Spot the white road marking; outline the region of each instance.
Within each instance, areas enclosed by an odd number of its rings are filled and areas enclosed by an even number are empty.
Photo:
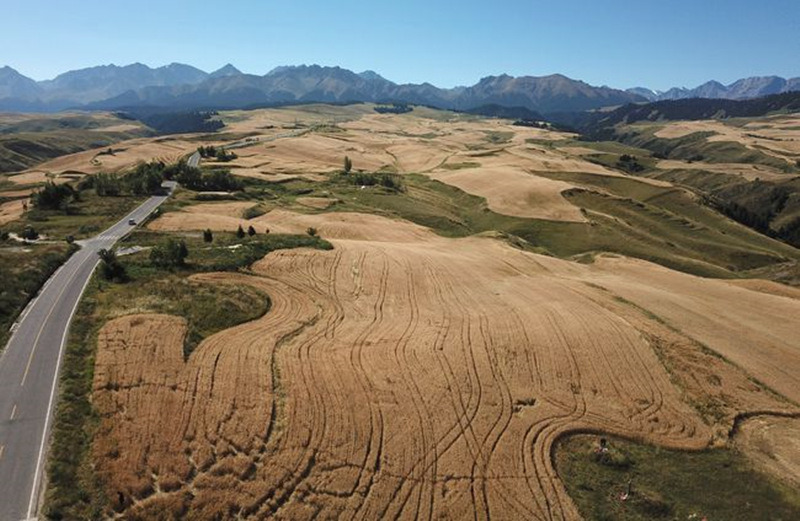
[[[47,405],[47,415],[44,420],[44,428],[42,431],[42,442],[39,446],[39,456],[36,460],[36,473],[33,477],[33,488],[31,491],[31,499],[28,505],[28,519],[32,517],[34,505],[39,487],[39,473],[42,468],[42,460],[47,439],[47,429],[50,425],[50,417],[53,411],[53,402],[56,396],[56,389],[58,382],[58,373],[61,368],[61,360],[64,354],[64,347],[67,342],[67,332],[80,302],[84,292],[92,279],[92,277],[87,277],[81,289],[80,294],[73,305],[69,315],[69,320],[61,336],[61,346],[58,351],[58,359],[56,362],[56,371],[53,377],[53,385],[50,389],[50,400]],[[92,266],[92,273],[100,262],[100,258],[97,258]]]
[[[47,441],[47,436],[55,399],[59,373],[67,340],[67,336],[71,322],[85,290],[91,280],[91,276],[88,276],[84,283],[70,313],[66,326],[62,332],[56,367],[54,373],[41,441],[37,459],[26,521],[36,521],[37,518],[33,516],[38,508],[38,501],[40,480]],[[144,203],[145,215],[149,216],[155,209],[171,195],[172,189],[170,187],[170,194],[157,201],[149,201]],[[56,303],[65,290],[71,283],[83,264],[81,263],[69,278],[65,287],[56,299]],[[130,232],[130,227],[118,237],[114,236],[106,236],[112,241],[112,245]],[[91,268],[92,273],[101,260],[95,255],[95,261]],[[25,375],[26,375],[30,366],[33,354],[32,352]],[[40,330],[33,348],[35,348],[42,330]],[[45,319],[45,323],[52,313],[52,309]],[[23,376],[23,385],[25,380],[25,376]]]
[[[24,386],[28,374],[39,342],[40,337],[43,332],[45,325],[56,308],[56,305],[65,291],[70,285],[75,277],[81,266],[80,263],[73,272],[57,296],[54,300],[50,310],[42,322],[38,333],[34,341],[33,345],[20,386]]]
[[[13,408],[11,413],[10,420],[14,420],[16,414],[17,408],[17,404],[14,404]]]
[[[39,482],[39,476],[41,469],[43,457],[46,445],[48,428],[56,392],[59,372],[70,324],[83,294],[91,279],[91,275],[86,280],[74,305],[70,313],[70,317],[66,326],[63,331],[61,342],[48,405],[44,428],[42,432],[42,438],[36,465],[36,471],[34,477],[27,515],[29,519],[33,517],[34,506],[38,490]],[[98,257],[92,267],[92,273],[101,260]]]

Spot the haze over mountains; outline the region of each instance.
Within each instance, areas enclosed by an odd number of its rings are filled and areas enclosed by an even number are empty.
[[[698,97],[744,99],[800,89],[800,78],[759,77],[742,79],[727,86],[711,81],[694,89],[674,88],[662,93],[643,88],[623,90],[595,86],[557,74],[541,77],[500,75],[483,78],[476,85],[445,89],[429,84],[397,84],[372,71],[357,73],[339,67],[307,66],[289,66],[279,67],[262,76],[243,73],[229,64],[210,74],[189,65],[175,63],[156,68],[137,63],[125,66],[107,65],[66,72],[51,80],[37,82],[6,66],[0,69],[0,111],[51,112],[70,108],[103,109],[165,108],[174,109],[214,108],[234,108],[296,102],[401,102],[430,105],[442,108],[466,110],[487,105],[522,107],[544,114],[559,112],[575,112],[629,103]]]

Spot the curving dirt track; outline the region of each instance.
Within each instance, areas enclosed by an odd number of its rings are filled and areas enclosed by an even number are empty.
[[[334,251],[294,250],[274,252],[253,266],[250,274],[205,274],[194,279],[214,284],[249,284],[270,293],[274,308],[263,318],[219,333],[203,342],[186,362],[182,356],[183,320],[161,315],[126,316],[107,323],[99,338],[93,398],[103,420],[93,448],[94,462],[111,498],[123,491],[126,517],[143,519],[165,514],[188,517],[395,519],[471,518],[482,519],[573,519],[579,516],[557,477],[550,455],[553,443],[560,435],[575,431],[608,432],[672,447],[701,449],[716,435],[687,402],[715,385],[720,396],[736,397],[726,418],[741,410],[785,410],[793,407],[750,382],[742,370],[753,370],[768,384],[791,395],[788,376],[766,371],[759,355],[737,359],[741,369],[709,355],[693,339],[625,302],[647,299],[641,305],[655,310],[731,357],[741,331],[731,322],[751,314],[763,324],[749,333],[747,341],[771,344],[772,356],[789,360],[800,350],[800,337],[791,331],[777,344],[787,313],[800,314],[800,301],[679,274],[641,261],[606,259],[588,266],[523,252],[490,238],[445,239],[409,223],[356,214],[302,215],[275,211],[266,215],[286,226],[329,226]],[[707,324],[693,318],[732,296],[726,305],[730,320],[720,313],[708,315],[717,332],[707,340]],[[672,316],[670,280],[681,286],[683,315]],[[750,306],[753,302],[762,308],[781,311],[772,318]],[[670,350],[666,361],[660,359],[665,344]]]

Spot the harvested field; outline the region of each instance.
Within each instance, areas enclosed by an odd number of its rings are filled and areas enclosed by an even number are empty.
[[[237,175],[270,182],[278,182],[298,177],[309,179],[341,169],[345,155],[352,160],[354,170],[372,172],[421,173],[487,199],[492,210],[509,215],[572,222],[586,221],[578,209],[561,197],[560,192],[574,186],[538,176],[530,172],[576,172],[618,177],[628,177],[621,173],[583,159],[581,153],[552,147],[548,144],[571,138],[571,134],[510,125],[508,121],[476,118],[447,120],[433,118],[434,112],[422,117],[415,112],[398,116],[371,114],[366,110],[353,108],[345,113],[333,108],[329,119],[321,118],[320,109],[310,105],[308,112],[291,111],[291,118],[283,113],[284,109],[266,109],[249,115],[237,112],[223,117],[234,131],[265,131],[260,141],[242,150],[240,157],[226,165]],[[278,128],[291,120],[305,128],[294,135]],[[641,182],[669,186],[666,182],[639,178]],[[320,130],[314,130],[314,125],[328,124]],[[336,123],[336,131],[329,131],[331,123]]]
[[[0,203],[0,226],[15,220],[22,216],[24,211],[23,206],[23,201],[19,200],[16,200],[3,203]]]
[[[214,215],[237,218],[241,218],[243,213],[248,209],[255,206],[253,202],[243,201],[235,202],[211,203],[204,203],[188,206],[183,211],[193,214],[206,215]]]
[[[774,181],[787,179],[792,176],[768,166],[740,163],[712,163],[700,161],[695,161],[691,162],[678,160],[660,160],[657,164],[657,168],[665,170],[700,170],[710,172],[734,175],[738,175],[749,181],[757,179]]]
[[[648,262],[582,249],[581,264],[512,247],[557,251],[537,238],[563,233],[592,245],[591,236],[609,232],[590,206],[591,223],[561,192],[575,187],[634,192],[630,204],[665,192],[640,183],[671,184],[632,176],[586,160],[589,149],[559,146],[572,135],[425,109],[398,116],[375,114],[370,106],[311,106],[222,113],[228,132],[256,140],[224,166],[247,180],[243,201],[192,204],[159,216],[143,232],[156,244],[163,232],[235,231],[239,226],[276,234],[317,233],[334,244],[334,250],[276,250],[245,270],[190,276],[197,284],[247,286],[269,295],[272,306],[263,317],[210,335],[184,357],[185,319],[156,309],[110,319],[99,331],[92,398],[99,419],[88,461],[110,499],[106,515],[132,519],[173,518],[310,519],[577,519],[579,514],[554,468],[552,449],[559,439],[574,432],[608,434],[669,448],[695,450],[728,444],[730,431],[743,414],[800,414],[800,336],[795,325],[800,303],[796,289],[761,280],[711,280],[676,272]],[[782,473],[795,453],[784,440],[797,434],[795,427],[751,428],[750,420],[740,422],[737,440],[780,455]],[[400,188],[376,185],[363,188],[337,175],[347,155],[356,171],[420,174],[486,199],[481,200],[420,176],[400,177]],[[225,244],[216,232],[213,244],[193,243],[189,260],[241,250],[249,238]],[[678,250],[701,236],[699,225],[680,228],[688,242],[654,246]],[[150,143],[187,153],[198,144],[179,140]],[[621,229],[638,228],[632,212],[614,220]],[[452,239],[396,217],[401,215],[435,227]],[[600,250],[629,235],[607,235]],[[772,250],[752,246],[753,256]],[[662,227],[645,230],[658,239]]]
[[[800,301],[749,290],[726,283],[685,275],[641,261],[604,257],[599,264],[607,270],[593,279],[594,283],[607,287],[622,297],[646,309],[740,367],[775,391],[796,402],[800,402],[800,386],[797,379],[800,374],[800,334],[797,327],[797,318],[800,314]]]
[[[70,173],[83,174],[94,174],[100,172],[117,172],[136,165],[139,162],[155,160],[161,160],[167,163],[173,162],[196,149],[197,145],[188,141],[178,138],[138,138],[117,143],[113,146],[114,154],[105,154],[110,147],[104,147],[62,156],[40,164],[30,170],[8,177],[12,181],[19,184],[28,184],[44,182],[54,176],[56,182],[62,179],[62,175]]]
[[[738,280],[731,280],[727,282],[733,285],[768,294],[800,300],[800,288],[789,286],[772,281],[757,279],[742,279]]]
[[[683,137],[693,133],[702,132],[710,132],[715,133],[706,139],[710,142],[716,142],[727,141],[739,143],[753,150],[759,150],[774,157],[783,159],[792,165],[800,153],[800,118],[796,115],[787,116],[781,115],[765,118],[761,118],[755,122],[751,122],[741,127],[731,125],[715,120],[691,121],[684,121],[669,123],[655,133],[656,137],[671,139]]]
[[[281,139],[250,149],[258,152],[259,158],[269,163],[270,172],[277,173],[327,172],[335,168],[341,168],[344,156],[349,155],[358,169],[377,170],[383,166],[394,162],[392,156],[379,150],[372,150],[336,135],[332,137],[316,134],[311,134],[292,138]]]
[[[338,200],[334,198],[322,197],[298,197],[296,200],[297,203],[303,206],[316,209],[326,209],[333,205],[337,203]]]
[[[240,226],[246,227],[252,224],[259,229],[266,225],[273,233],[303,234],[310,227],[317,228],[321,236],[328,239],[357,239],[371,241],[385,241],[408,242],[426,238],[431,234],[427,229],[404,222],[391,220],[377,216],[365,214],[342,212],[307,215],[280,209],[276,209],[258,217],[248,220],[229,215],[223,215],[216,212],[215,204],[201,205],[206,213],[199,211],[171,212],[165,214],[150,224],[149,228],[159,231],[181,231],[211,229],[215,231],[234,231]]]
[[[56,184],[61,184],[74,180],[74,176],[51,174],[45,171],[35,170],[30,170],[23,173],[11,175],[9,175],[5,178],[18,185],[27,185],[44,183],[48,182],[52,182]]]
[[[791,321],[800,314],[800,301],[677,273],[645,262],[608,257],[589,266],[524,252],[490,238],[445,239],[411,223],[354,213],[306,215],[276,210],[252,220],[291,232],[312,225],[335,244],[334,251],[281,250],[256,263],[249,274],[205,274],[192,277],[200,283],[250,285],[271,295],[273,307],[264,317],[208,337],[185,362],[182,357],[183,320],[163,315],[128,316],[110,321],[100,332],[93,395],[102,422],[93,447],[94,463],[112,495],[123,491],[128,518],[189,517],[400,519],[436,518],[573,519],[579,515],[552,467],[551,449],[560,436],[575,431],[606,432],[674,448],[699,449],[710,444],[716,433],[686,400],[716,386],[734,410],[791,410],[793,406],[748,381],[744,369],[786,396],[797,399],[799,337]],[[201,218],[203,213],[177,212],[164,215],[150,226],[157,229],[192,229],[237,219],[216,215],[201,224],[178,218]],[[680,377],[702,369],[713,372],[699,388],[681,387]],[[735,361],[739,369],[708,353],[715,351]]]
[[[575,187],[569,183],[548,179],[509,165],[488,167],[470,168],[432,173],[430,177],[459,188],[469,193],[485,197],[490,208],[498,213],[523,217],[580,222],[585,220],[578,207],[574,206],[561,196],[561,192]]]

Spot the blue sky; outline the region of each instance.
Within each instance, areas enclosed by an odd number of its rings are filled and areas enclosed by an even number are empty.
[[[153,66],[176,62],[188,63],[209,71],[231,62],[245,72],[263,74],[278,65],[312,64],[337,65],[357,71],[372,69],[396,82],[429,82],[442,87],[472,84],[484,76],[503,73],[515,75],[541,75],[560,73],[595,84],[624,88],[638,85],[661,89],[677,86],[694,86],[712,78],[727,83],[748,75],[800,76],[800,0],[660,0],[592,0],[424,1],[344,0],[314,1],[228,0],[220,2],[177,0],[82,0],[78,2],[47,0],[0,0],[0,65],[6,64],[35,79],[48,79],[63,71],[100,64],[141,62]]]

